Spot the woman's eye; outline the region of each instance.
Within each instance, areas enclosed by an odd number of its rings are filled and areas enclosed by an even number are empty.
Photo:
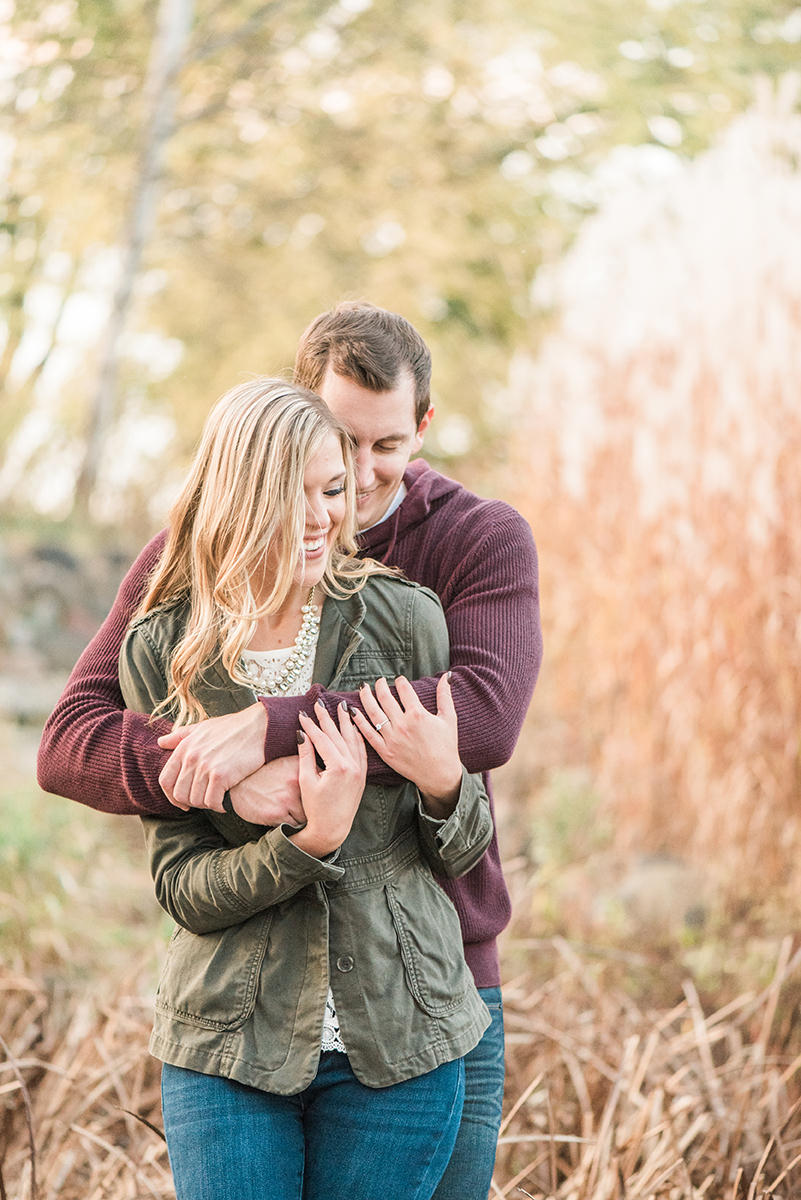
[[[345,489],[345,484],[343,483],[323,492],[326,497],[335,497],[344,493]]]

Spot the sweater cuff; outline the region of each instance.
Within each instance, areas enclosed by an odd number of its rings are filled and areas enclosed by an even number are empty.
[[[321,697],[322,688],[316,684],[304,696],[294,697],[259,697],[260,701],[265,707],[267,714],[264,754],[265,762],[269,762],[279,758],[297,754],[297,733],[300,727],[298,717],[300,710],[312,716],[314,702]]]

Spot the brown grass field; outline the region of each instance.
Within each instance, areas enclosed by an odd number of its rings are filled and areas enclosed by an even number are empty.
[[[546,658],[535,701],[513,764],[501,773],[498,808],[516,915],[502,945],[508,1078],[493,1196],[547,1200],[797,1200],[801,1195],[801,950],[793,936],[801,914],[801,418],[797,397],[801,375],[801,124],[794,92],[736,121],[720,145],[647,187],[635,183],[588,220],[552,281],[553,326],[535,357],[521,356],[509,375],[510,448],[501,489],[530,520],[540,550]],[[0,1200],[125,1200],[172,1196],[165,1146],[159,1129],[158,1068],[146,1052],[158,919],[151,899],[120,902],[119,854],[95,813],[77,826],[44,828],[40,841],[59,854],[39,875],[26,798],[4,814],[12,850],[0,852],[0,951],[10,948],[0,974]],[[114,929],[152,931],[120,948]],[[86,957],[91,983],[78,986],[74,974]],[[86,918],[97,952],[83,951]]]
[[[801,1193],[801,1055],[791,1049],[791,1002],[801,987],[801,955],[783,943],[771,982],[762,991],[744,993],[720,1009],[705,1012],[693,983],[686,979],[681,999],[669,1009],[639,1006],[624,989],[606,984],[592,960],[556,937],[535,948],[551,965],[544,983],[525,971],[505,987],[508,1064],[507,1098],[492,1196],[569,1200],[763,1200],[790,1200]],[[3,970],[0,982],[3,1033],[0,1043],[0,1195],[5,1200],[126,1200],[173,1197],[159,1110],[158,1065],[146,1052],[151,1005],[135,976],[96,996],[70,997],[22,975]]]

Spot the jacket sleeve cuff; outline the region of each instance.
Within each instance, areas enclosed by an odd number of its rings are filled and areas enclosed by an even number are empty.
[[[477,862],[492,839],[493,825],[487,796],[480,776],[470,774],[463,768],[459,795],[453,812],[446,819],[437,819],[426,812],[420,797],[418,797],[418,821],[423,851],[434,870],[454,878],[466,872]]]
[[[281,868],[293,876],[302,876],[304,883],[323,881],[335,881],[345,874],[345,867],[337,866],[336,861],[340,853],[340,848],[321,859],[309,854],[292,841],[290,835],[298,830],[293,826],[285,823],[272,830],[268,836],[273,840],[273,849],[281,863]]]

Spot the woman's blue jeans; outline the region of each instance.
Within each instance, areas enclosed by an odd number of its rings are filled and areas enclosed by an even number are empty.
[[[387,1200],[430,1200],[450,1158],[459,1126],[464,1094],[464,1067],[462,1058],[417,1077],[383,1089],[370,1089],[356,1079],[343,1053],[323,1052],[316,1078],[303,1092],[293,1096],[274,1095],[233,1081],[164,1064],[162,1074],[162,1108],[177,1200]]]

